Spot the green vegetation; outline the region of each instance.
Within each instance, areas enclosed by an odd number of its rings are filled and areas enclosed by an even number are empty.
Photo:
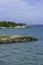
[[[0,35],[0,39],[3,38],[9,38],[9,35],[1,34]]]
[[[0,21],[0,27],[11,27],[20,26],[24,25],[24,24],[12,22],[10,22],[2,21],[4,22]]]

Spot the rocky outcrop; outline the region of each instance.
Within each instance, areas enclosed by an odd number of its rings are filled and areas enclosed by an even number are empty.
[[[8,43],[21,42],[26,42],[33,41],[37,41],[38,39],[34,37],[28,36],[16,35],[0,35],[0,43]]]

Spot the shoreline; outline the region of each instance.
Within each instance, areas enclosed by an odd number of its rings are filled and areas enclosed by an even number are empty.
[[[0,29],[10,29],[8,28],[12,29],[12,28],[16,29],[20,29],[31,28],[29,27],[0,27]]]

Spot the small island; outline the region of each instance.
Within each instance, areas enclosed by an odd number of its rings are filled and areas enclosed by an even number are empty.
[[[30,25],[29,25],[21,23],[10,22],[4,21],[0,21],[0,29],[9,28],[30,28],[32,26]]]
[[[9,43],[22,42],[26,42],[35,41],[39,40],[36,38],[31,36],[27,36],[17,35],[12,35],[0,34],[0,44],[3,43]]]

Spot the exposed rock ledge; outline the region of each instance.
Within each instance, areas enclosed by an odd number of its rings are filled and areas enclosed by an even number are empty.
[[[34,37],[30,36],[26,36],[18,35],[3,35],[5,34],[1,35],[0,33],[0,43],[8,43],[21,42],[26,42],[33,41],[37,41],[38,39]]]

